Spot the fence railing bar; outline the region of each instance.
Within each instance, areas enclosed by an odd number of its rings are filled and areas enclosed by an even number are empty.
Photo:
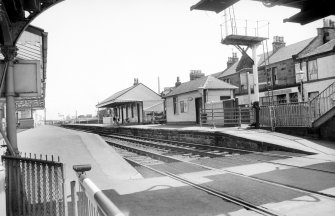
[[[43,179],[42,183],[43,193],[43,205],[44,209],[43,214],[45,216],[47,216],[47,176],[46,169],[47,165],[42,165],[42,169]]]

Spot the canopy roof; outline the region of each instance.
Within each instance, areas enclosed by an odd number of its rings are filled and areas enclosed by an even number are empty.
[[[284,22],[292,22],[299,23],[303,25],[325,17],[335,14],[335,0],[253,0],[255,1],[259,1],[263,3],[267,7],[280,6],[284,6],[296,8],[301,10],[300,12],[290,17],[291,18],[284,19]],[[224,10],[238,2],[240,0],[202,0],[191,7],[191,10],[200,10],[213,11],[218,13]]]

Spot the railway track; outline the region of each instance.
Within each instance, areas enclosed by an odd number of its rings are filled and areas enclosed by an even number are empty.
[[[259,206],[239,198],[237,198],[216,188],[205,186],[191,180],[185,178],[180,175],[186,173],[185,170],[191,171],[214,171],[220,173],[227,173],[253,181],[285,189],[291,190],[311,196],[316,196],[335,201],[335,196],[331,194],[311,190],[307,188],[303,188],[263,179],[257,177],[245,175],[242,173],[234,172],[228,169],[220,169],[207,165],[200,164],[196,162],[204,158],[216,159],[225,158],[232,160],[256,161],[269,163],[279,165],[288,166],[290,165],[273,162],[269,162],[268,160],[256,158],[252,159],[248,158],[235,158],[238,157],[244,157],[252,154],[258,156],[262,156],[274,159],[284,159],[296,156],[296,154],[268,153],[256,152],[238,149],[235,153],[234,150],[236,149],[212,146],[206,150],[204,145],[172,141],[160,140],[151,138],[147,140],[133,136],[128,137],[112,134],[98,133],[105,138],[107,143],[116,147],[128,162],[136,166],[140,166],[159,174],[168,176],[181,181],[194,187],[226,200],[237,204],[261,214],[266,215],[280,215],[280,213],[261,207],[261,209],[257,209]],[[334,172],[315,169],[309,169],[309,170],[331,174],[335,174]],[[158,167],[163,164],[168,164],[165,166]],[[180,172],[180,167],[185,167]],[[291,166],[295,168],[300,168],[302,167]]]
[[[156,143],[162,143],[185,147],[187,146],[194,149],[205,149],[209,152],[217,152],[217,156],[221,154],[227,156],[239,154],[244,156],[242,157],[233,157],[234,160],[244,161],[252,163],[260,162],[265,163],[276,165],[280,165],[294,168],[315,171],[326,173],[335,174],[335,171],[331,168],[327,170],[308,167],[304,167],[298,166],[292,164],[275,161],[272,160],[285,159],[302,156],[306,156],[306,154],[287,152],[275,151],[277,152],[263,152],[255,151],[233,148],[224,147],[220,146],[211,146],[207,145],[176,141],[145,137],[134,136],[126,135],[122,134],[122,135],[111,134],[110,132],[106,132],[99,130],[85,130],[83,131],[92,132],[104,136],[117,138],[125,140],[131,140],[132,137],[136,142],[145,144],[146,143],[139,140],[143,140],[152,141]],[[310,160],[314,160],[311,157]]]

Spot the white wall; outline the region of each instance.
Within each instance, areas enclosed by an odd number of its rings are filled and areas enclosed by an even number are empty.
[[[177,110],[178,110],[177,114],[174,114],[173,105],[173,97],[171,97],[167,98],[166,102],[167,116],[167,122],[196,122],[195,100],[196,99],[194,98],[201,97],[201,96],[199,92],[191,92],[191,93],[180,95],[178,97]],[[187,112],[183,113],[180,113],[180,101],[183,101],[187,103],[187,108],[188,106]]]
[[[327,56],[322,58],[318,58],[317,60],[318,70],[318,79],[321,79],[335,76],[335,55],[330,55],[332,56]]]
[[[220,100],[220,96],[229,96],[231,99],[233,96],[233,91],[231,90],[208,90],[208,97],[207,102],[215,101],[219,101]]]
[[[321,81],[319,81],[308,83],[304,83],[304,90],[305,100],[308,100],[308,93],[310,92],[314,92],[318,91],[319,93],[321,92],[331,84],[335,81],[335,77],[334,79],[325,80]]]
[[[194,91],[186,94],[178,95],[178,100],[177,107],[178,113],[174,115],[173,104],[173,97],[171,97],[167,98],[166,102],[167,116],[167,122],[196,122],[196,113],[195,102],[195,98],[201,97],[201,95],[198,91]],[[220,96],[229,96],[232,98],[233,92],[232,94],[232,90],[208,90],[208,101],[218,101],[220,100]],[[180,112],[180,101],[184,101],[184,103],[187,103],[187,111],[183,113]]]
[[[139,84],[133,89],[129,91],[123,95],[118,98],[118,99],[123,100],[129,100],[134,99],[132,100],[148,101],[153,100],[153,101],[157,100],[161,100],[162,98],[157,94],[153,91],[149,89],[142,84]]]

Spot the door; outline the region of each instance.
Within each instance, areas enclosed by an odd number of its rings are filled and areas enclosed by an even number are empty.
[[[199,124],[200,124],[200,116],[201,116],[200,114],[202,106],[202,99],[200,96],[199,98],[195,98],[195,103],[196,119],[196,123]]]
[[[137,104],[137,113],[138,119],[138,123],[141,123],[140,116],[141,116],[140,113],[140,106],[141,105]]]
[[[124,122],[124,113],[123,106],[121,106],[121,113],[122,121],[122,125]]]

